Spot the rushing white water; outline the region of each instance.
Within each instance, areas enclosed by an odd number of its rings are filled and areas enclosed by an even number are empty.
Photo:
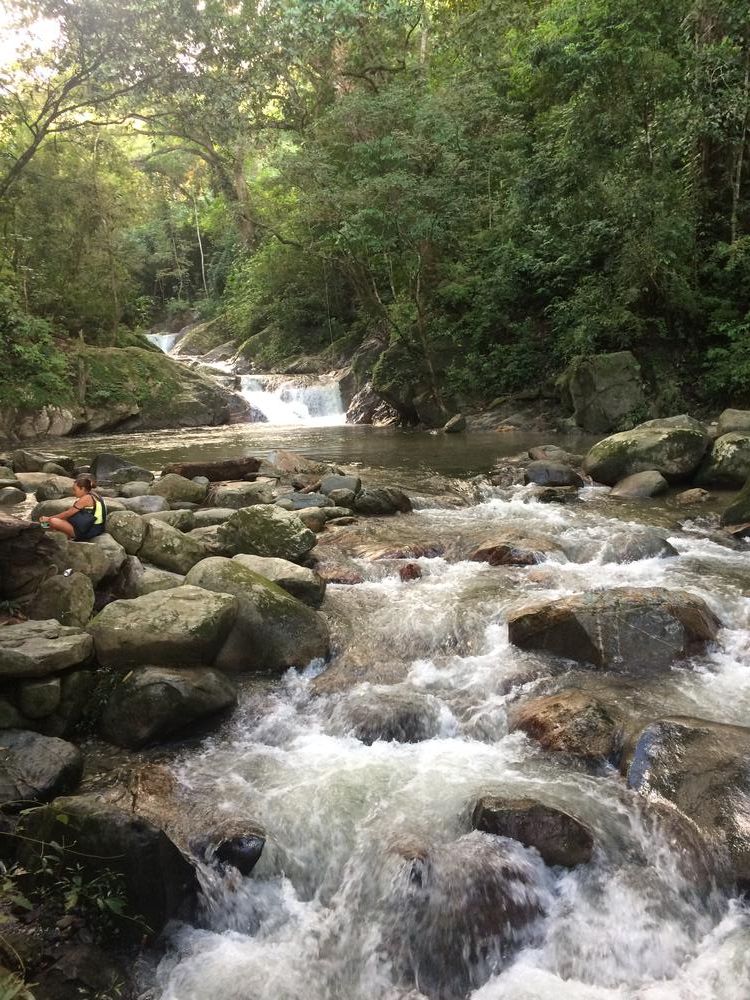
[[[698,532],[666,531],[679,556],[622,565],[602,562],[603,547],[615,530],[636,531],[639,525],[618,520],[602,504],[540,505],[523,489],[462,509],[423,508],[414,514],[354,530],[347,550],[366,582],[354,587],[330,586],[325,605],[339,650],[338,661],[371,665],[373,682],[326,689],[317,664],[301,675],[290,672],[273,691],[248,690],[228,729],[182,759],[175,771],[186,796],[218,817],[243,817],[263,826],[267,845],[250,879],[207,878],[203,925],[178,929],[157,974],[160,1000],[414,1000],[468,996],[475,1000],[746,1000],[750,995],[750,914],[740,900],[700,885],[684,868],[640,797],[626,790],[618,775],[593,776],[545,754],[519,733],[507,734],[507,700],[538,689],[541,658],[510,646],[505,623],[509,611],[531,597],[554,598],[584,590],[622,586],[683,588],[705,597],[724,622],[718,645],[687,669],[673,670],[649,691],[655,707],[745,725],[750,717],[748,555],[719,545]],[[469,831],[472,804],[485,793],[531,795],[572,812],[593,830],[596,846],[592,862],[569,871],[545,867],[538,855],[514,842]],[[554,560],[533,568],[497,568],[465,561],[476,542],[511,524],[559,542],[563,552]],[[400,582],[395,561],[369,561],[365,550],[396,538],[443,544],[444,557],[415,559],[424,575],[417,583]],[[412,706],[419,742],[363,742],[368,725],[394,704]],[[487,934],[485,923],[509,877],[515,886],[514,904],[529,914],[518,933]]]
[[[303,384],[291,381],[284,381],[274,385],[265,376],[242,376],[241,394],[251,406],[262,413],[270,424],[281,425],[300,425],[331,426],[345,423],[345,411],[337,382]]]
[[[147,339],[165,353],[169,354],[177,342],[180,338],[180,332],[176,333],[166,333],[154,334],[156,333],[147,334]]]

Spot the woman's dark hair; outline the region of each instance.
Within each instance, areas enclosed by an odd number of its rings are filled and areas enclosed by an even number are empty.
[[[96,481],[90,474],[82,474],[75,478],[75,484],[90,493],[96,486]]]

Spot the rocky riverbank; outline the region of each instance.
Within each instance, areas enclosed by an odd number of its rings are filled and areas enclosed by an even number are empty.
[[[445,637],[441,620],[404,612],[402,648],[363,645],[371,581],[386,580],[418,608],[436,565],[453,567],[486,588],[491,580],[542,587],[502,611],[510,646],[519,652],[518,672],[504,679],[508,730],[524,734],[551,759],[607,783],[616,771],[667,844],[673,844],[681,876],[700,893],[714,884],[729,893],[749,887],[750,730],[685,711],[686,702],[662,692],[675,667],[686,671],[716,648],[726,623],[708,596],[670,585],[579,586],[571,575],[572,593],[544,597],[552,580],[568,569],[591,566],[591,539],[541,527],[534,510],[573,511],[598,496],[646,509],[666,489],[680,510],[702,510],[707,486],[740,486],[750,473],[750,414],[728,410],[713,435],[687,416],[649,422],[602,440],[583,457],[549,445],[507,462],[474,488],[507,497],[507,515],[488,529],[478,520],[470,532],[423,516],[403,490],[364,482],[358,473],[279,451],[267,457],[172,463],[157,475],[117,454],[96,454],[85,466],[64,455],[16,450],[5,456],[0,485],[13,502],[35,493],[31,519],[0,513],[0,593],[6,618],[0,628],[0,725],[3,729],[2,786],[8,880],[4,907],[13,949],[4,951],[6,966],[34,981],[37,1000],[78,996],[80,989],[129,996],[128,956],[157,945],[168,920],[198,921],[212,878],[237,894],[259,864],[273,865],[279,836],[268,832],[269,817],[236,809],[207,817],[169,769],[142,758],[224,726],[250,682],[274,687],[289,668],[307,672],[315,716],[331,733],[364,745],[419,744],[445,732],[446,712],[475,739],[491,741],[484,701],[462,719],[461,700],[402,685],[419,647],[471,651],[474,620],[496,617],[489,605],[455,610]],[[387,843],[371,904],[390,928],[383,944],[399,981],[439,1000],[476,988],[526,943],[541,940],[559,869],[592,866],[609,847],[594,817],[546,796],[476,789],[468,801],[465,826],[447,843],[415,838]],[[97,477],[109,506],[108,533],[86,544],[45,532],[33,519],[68,508],[73,475],[85,469]],[[599,566],[668,565],[679,558],[679,544],[660,530],[624,522],[619,533],[609,530]],[[744,554],[743,488],[722,517],[731,530],[703,527],[729,553]],[[120,748],[118,771],[102,779],[95,764],[105,743]],[[494,957],[484,971],[464,958],[466,941],[481,941]],[[361,611],[343,613],[342,591],[362,592]],[[429,901],[438,893],[451,903],[437,912]],[[49,892],[50,870],[66,892]],[[24,920],[28,903],[41,933]]]

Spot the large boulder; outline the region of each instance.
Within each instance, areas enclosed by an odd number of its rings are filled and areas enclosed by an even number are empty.
[[[570,486],[579,487],[583,486],[584,482],[580,475],[569,465],[563,462],[544,460],[537,460],[529,463],[524,472],[524,483],[533,483],[541,486],[564,487]]]
[[[235,705],[237,698],[235,686],[225,675],[211,669],[155,667],[148,666],[132,670],[118,682],[110,694],[101,721],[101,730],[104,738],[119,746],[137,748],[184,731],[197,722]]]
[[[595,765],[612,760],[621,745],[621,719],[612,709],[593,694],[576,688],[571,688],[553,694],[535,698],[512,707],[508,715],[508,728],[510,732],[520,730],[540,744],[544,750],[563,754]]]
[[[197,564],[187,575],[186,584],[224,595],[234,595],[238,602],[238,611],[234,627],[215,661],[217,668],[231,672],[267,669],[286,669],[292,666],[305,666],[313,659],[327,657],[330,645],[328,629],[323,617],[276,585],[235,560],[221,557],[210,557]]]
[[[236,510],[258,504],[272,504],[274,499],[274,492],[271,484],[267,483],[243,482],[228,482],[218,486],[212,491],[211,501],[216,507]]]
[[[26,493],[21,489],[13,487],[4,487],[0,489],[0,505],[7,506],[14,506],[24,502],[26,499]]]
[[[346,475],[331,474],[321,478],[320,489],[320,493],[325,494],[327,496],[336,491],[341,490],[348,490],[356,495],[361,491],[361,481],[359,477]]]
[[[149,513],[168,510],[170,506],[168,500],[162,496],[152,495],[137,495],[132,497],[122,499],[121,501],[123,508],[142,515]]]
[[[353,509],[359,514],[370,516],[390,516],[400,512],[407,513],[412,510],[411,502],[403,491],[390,487],[364,489],[356,496]]]
[[[205,500],[207,492],[205,484],[196,483],[191,480],[173,473],[169,473],[149,486],[149,495],[164,497],[170,504],[187,501],[199,504]]]
[[[597,443],[589,452],[584,461],[584,471],[597,481],[612,486],[625,478],[639,472],[656,471],[669,480],[677,480],[687,478],[698,468],[710,441],[704,427],[686,417],[684,423],[673,425],[666,421],[650,421],[631,430],[613,435]]]
[[[144,920],[151,934],[158,935],[170,919],[190,919],[198,896],[198,882],[195,870],[172,841],[158,827],[95,794],[56,799],[49,805],[31,811],[24,816],[19,832],[23,838],[20,860],[28,868],[36,870],[46,845],[52,842],[60,844],[64,864],[82,868],[85,880],[90,881],[104,873],[113,871],[123,878],[125,893],[125,914],[134,920],[141,933]]]
[[[166,523],[152,520],[147,522],[142,544],[138,552],[139,558],[143,561],[148,562],[168,571],[184,575],[197,563],[205,557],[206,551],[204,546],[195,538]]]
[[[48,532],[40,525],[0,512],[0,599],[12,600],[34,593],[45,578],[64,566],[62,559],[65,545],[61,535],[57,539],[54,533]]]
[[[690,819],[706,840],[720,866],[725,863],[730,875],[745,889],[750,889],[750,728],[722,724],[694,718],[674,717],[653,722],[639,734],[628,757],[627,780],[629,786],[651,799],[669,801]]]
[[[358,684],[349,695],[335,704],[331,720],[333,730],[336,734],[352,736],[369,746],[377,741],[408,743],[416,743],[438,737],[442,721],[441,702],[434,696],[411,690],[405,690],[399,686],[368,684]]]
[[[721,519],[723,525],[741,525],[750,522],[750,477],[744,486],[725,510]]]
[[[110,453],[99,453],[92,459],[90,468],[92,476],[98,481],[109,481],[114,473],[121,469],[132,467],[132,463],[125,459],[117,455]]]
[[[144,564],[136,556],[129,556],[117,579],[114,591],[117,597],[128,599],[142,596],[156,591],[173,589],[184,584],[185,576]]]
[[[703,651],[708,643],[716,637],[720,622],[702,599],[685,591],[656,588],[618,588],[580,594],[516,611],[509,619],[509,638],[512,643],[524,649],[550,653],[606,670],[651,674],[667,670],[672,663]]]
[[[0,679],[12,678],[41,677],[87,663],[91,659],[94,647],[90,636],[79,628],[63,626],[57,621],[28,621],[0,628]]]
[[[64,469],[64,474],[72,475],[75,464],[71,457],[20,449],[16,449],[11,454],[11,461],[16,472],[46,472],[45,466],[54,463]]]
[[[182,586],[173,589],[158,591],[130,600],[119,600],[107,605],[90,624],[88,630],[93,638],[99,662],[106,667],[121,669],[142,665],[204,666],[212,664],[234,625],[238,607],[238,601],[227,592],[213,593],[195,586]]]
[[[71,495],[74,482],[73,478],[46,473],[22,473],[17,473],[17,477],[23,489],[28,493],[36,493],[43,488],[48,491],[48,495],[39,497],[39,499],[55,499]]]
[[[23,730],[5,729],[2,733],[0,751],[0,809],[23,809],[33,802],[45,802],[76,787],[81,778],[83,769],[83,758],[77,747],[62,740]]]
[[[320,607],[325,596],[326,584],[314,570],[303,567],[284,559],[264,557],[245,554],[234,556],[234,560],[260,576],[274,583],[297,599],[314,608]]]
[[[286,559],[292,561],[301,561],[316,544],[316,534],[306,527],[295,513],[282,510],[274,505],[257,505],[239,510],[220,526],[217,533],[220,542],[230,554],[247,554]]]
[[[137,466],[128,466],[115,470],[109,478],[109,482],[116,486],[123,486],[134,482],[151,484],[155,478],[154,474],[150,470]]]
[[[168,524],[182,532],[188,532],[193,530],[196,526],[193,511],[189,509],[170,509],[172,510],[151,513],[143,515],[143,520],[146,524],[152,521],[159,521]]]
[[[636,499],[651,498],[667,491],[669,487],[667,480],[658,472],[653,470],[633,474],[619,481],[612,489],[610,496],[626,499]]]
[[[218,508],[212,507],[202,509],[195,511],[193,515],[194,523],[194,528],[214,527],[222,524],[230,518],[236,510],[233,508]]]
[[[587,827],[568,813],[530,798],[510,798],[495,796],[484,796],[475,805],[472,816],[472,827],[484,832],[516,840],[526,847],[537,849],[547,865],[571,867],[590,862],[593,850],[593,837]]]
[[[729,433],[738,432],[746,434],[750,434],[750,410],[725,409],[720,415],[717,424],[716,433],[717,439]]]
[[[630,351],[580,357],[570,366],[561,379],[563,402],[572,408],[574,422],[582,429],[593,433],[608,432],[618,428],[635,414],[645,409],[646,405],[640,367]]]
[[[82,628],[88,622],[93,610],[95,598],[92,582],[85,574],[74,572],[68,576],[56,575],[44,581],[37,592],[27,613],[30,619],[44,621],[55,619],[63,625]]]
[[[657,530],[648,528],[632,532],[628,531],[616,532],[608,538],[601,552],[600,557],[602,563],[629,563],[652,558],[665,558],[677,556],[678,552]]]
[[[521,566],[534,565],[545,561],[549,556],[560,555],[562,551],[557,543],[547,538],[526,533],[519,529],[509,529],[498,531],[496,535],[480,544],[469,556],[472,561],[485,562],[493,566]]]
[[[99,544],[99,538],[106,537],[103,535],[90,542],[69,542],[65,554],[65,559],[69,568],[88,577],[95,588],[105,579],[111,577],[119,571],[126,557],[126,551],[110,536],[106,536],[108,543]]]
[[[697,481],[702,485],[711,486],[738,487],[743,485],[750,476],[750,431],[746,432],[730,432],[716,439],[706,461],[699,471]]]
[[[146,526],[141,516],[135,512],[125,510],[110,514],[107,519],[107,531],[122,547],[128,555],[134,555],[138,553],[143,542]]]

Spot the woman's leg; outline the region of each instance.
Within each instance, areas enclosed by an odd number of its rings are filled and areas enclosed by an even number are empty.
[[[48,522],[51,529],[62,532],[70,538],[75,538],[75,530],[73,525],[67,520],[56,517],[51,517]]]

